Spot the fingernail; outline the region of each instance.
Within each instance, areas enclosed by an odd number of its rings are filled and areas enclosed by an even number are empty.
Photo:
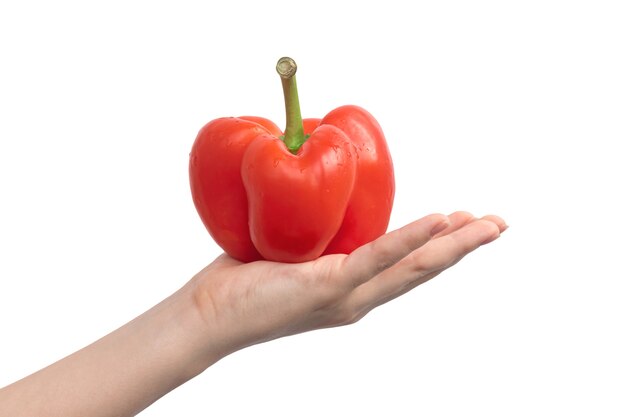
[[[450,221],[446,219],[446,220],[443,221],[434,226],[430,233],[431,237],[434,236],[439,233],[446,229],[449,225],[450,227]]]

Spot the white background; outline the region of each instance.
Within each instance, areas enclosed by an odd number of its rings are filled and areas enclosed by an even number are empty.
[[[395,228],[429,213],[468,210],[478,215],[497,212],[511,225],[501,239],[478,251],[435,280],[375,311],[354,326],[314,332],[253,347],[228,357],[147,409],[144,416],[318,416],[322,415],[485,416],[626,415],[624,218],[624,143],[626,139],[626,14],[617,1],[433,2],[318,2],[299,6],[294,2],[111,2],[9,2],[0,5],[0,386],[10,383],[94,341],[168,296],[220,253],[197,217],[188,189],[187,156],[198,129],[213,118],[231,115],[261,115],[284,125],[282,94],[274,66],[279,56],[290,55],[299,63],[299,88],[304,116],[321,116],[339,105],[351,103],[366,107],[382,124],[395,162],[397,195],[390,227]]]

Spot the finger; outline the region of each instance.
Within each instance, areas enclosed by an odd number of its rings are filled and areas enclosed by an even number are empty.
[[[404,260],[401,266],[405,269],[399,272],[409,273],[406,278],[410,279],[410,273],[423,275],[430,272],[445,268],[452,265],[456,261],[479,247],[496,239],[500,234],[498,226],[489,220],[479,219],[448,235],[434,240],[428,245],[413,252]]]
[[[472,214],[466,211],[458,211],[449,215],[448,217],[450,221],[450,226],[449,226],[440,232],[436,234],[433,238],[438,238],[442,236],[447,235],[459,229],[465,225],[476,220],[476,217]]]
[[[395,291],[393,291],[382,297],[366,303],[359,302],[358,297],[356,297],[352,300],[348,300],[348,303],[354,303],[355,307],[361,312],[361,317],[373,309],[405,294],[422,284],[434,278],[445,271],[443,270],[439,270],[423,276],[411,283]]]
[[[500,217],[495,215],[487,215],[483,217],[482,218],[482,219],[490,221],[494,223],[499,227],[500,233],[504,232],[508,227],[508,226],[504,220]]]
[[[474,221],[479,220],[470,213],[465,211],[458,211],[453,213],[448,216],[451,222],[451,225],[433,237],[438,238],[449,234]],[[501,233],[505,231],[508,227],[503,219],[498,216],[494,215],[487,215],[480,218],[482,219],[490,221],[496,224],[499,228]]]
[[[494,240],[499,236],[499,229],[497,225],[489,220],[480,219],[470,223],[450,234],[431,241],[414,251],[392,267],[384,271],[355,289],[347,301],[353,309],[367,311],[404,293],[433,277],[459,261],[466,255],[484,244]]]
[[[434,278],[443,272],[447,269],[455,265],[465,257],[465,254],[451,264],[442,269],[437,270],[419,277],[415,279],[411,282],[400,289],[395,291],[396,292],[392,291],[388,294],[376,300],[369,305],[369,310],[370,310],[388,302],[412,290],[418,286]]]
[[[380,237],[372,242],[358,248],[343,260],[338,278],[352,287],[356,287],[390,267],[427,242],[437,233],[449,226],[450,222],[447,216],[440,214],[432,214]]]

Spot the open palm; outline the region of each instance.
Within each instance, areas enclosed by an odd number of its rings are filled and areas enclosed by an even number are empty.
[[[504,221],[496,216],[488,216],[478,219],[466,212],[457,212],[447,216],[436,214],[430,215],[385,235],[374,241],[359,248],[349,255],[328,255],[313,261],[297,264],[290,264],[261,261],[244,264],[224,254],[195,276],[191,283],[194,287],[194,298],[201,314],[212,334],[220,334],[219,346],[214,346],[226,354],[250,345],[284,336],[321,328],[354,323],[374,308],[403,294],[442,272],[479,247],[496,239],[506,228]]]

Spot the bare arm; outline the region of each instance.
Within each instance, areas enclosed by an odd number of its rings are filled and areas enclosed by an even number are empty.
[[[244,347],[281,337],[316,329],[353,323],[377,306],[399,296],[443,271],[477,248],[496,239],[507,227],[496,215],[477,220],[468,213],[458,212],[449,216],[431,215],[388,234],[348,255],[331,255],[303,264],[283,264],[264,261],[244,264],[223,255],[199,273],[180,290],[134,320],[92,344],[44,369],[0,390],[0,416],[64,416],[134,416],[162,396],[200,373],[223,357]]]
[[[194,305],[189,288],[183,288],[137,318],[92,344],[53,364],[5,388],[0,391],[0,416],[130,416],[136,414],[165,394],[199,373],[219,358],[212,358],[206,347],[211,343],[198,330],[203,324]]]

